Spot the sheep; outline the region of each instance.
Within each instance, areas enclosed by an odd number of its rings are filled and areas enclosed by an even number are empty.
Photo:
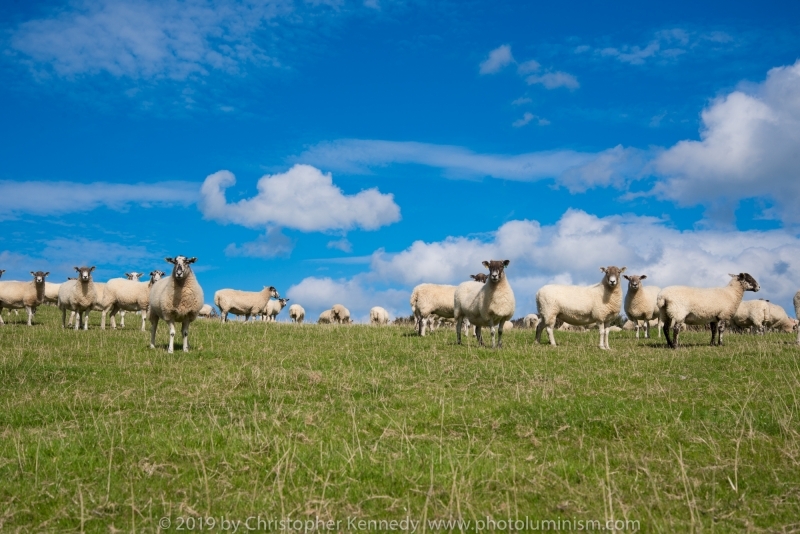
[[[204,304],[200,310],[198,314],[198,317],[207,318],[211,318],[214,314],[214,309],[211,305],[207,304]]]
[[[90,309],[86,313],[84,320],[88,323],[90,311],[101,311],[101,329],[105,330],[106,318],[107,314],[113,307],[115,299],[113,293],[107,290],[107,283],[95,282],[94,286],[96,293],[96,298],[94,303]],[[77,313],[72,310],[68,326],[72,325],[74,319]],[[111,317],[112,328],[117,328],[113,314]]]
[[[470,275],[470,279],[471,277],[475,282],[485,283],[487,279],[487,275],[484,273],[479,273],[474,275]]]
[[[330,310],[326,310],[321,313],[318,319],[318,324],[331,324],[333,321],[332,316],[333,312],[329,309]]]
[[[506,321],[512,319],[515,309],[515,300],[513,291],[503,270],[509,265],[510,260],[489,260],[481,263],[490,270],[486,283],[471,281],[460,284],[454,292],[454,306],[453,311],[456,322],[456,330],[457,344],[461,344],[462,325],[466,318],[475,326],[475,332],[478,342],[483,345],[481,327],[487,326],[491,329],[492,347],[502,348],[502,335]],[[497,342],[495,346],[495,327],[497,327]]]
[[[413,289],[410,300],[411,309],[415,317],[416,328],[420,336],[425,336],[426,323],[425,319],[432,315],[447,318],[454,318],[454,295],[456,290],[456,286],[450,285],[442,285],[425,283],[418,285]]]
[[[275,287],[271,286],[265,286],[260,292],[253,292],[230,289],[223,289],[216,292],[214,296],[214,303],[220,309],[221,322],[227,322],[227,317],[229,312],[237,315],[245,315],[245,321],[249,320],[251,316],[257,315],[263,312],[270,298],[281,298]]]
[[[732,324],[738,328],[747,329],[755,328],[758,334],[764,334],[769,314],[768,302],[764,300],[753,300],[751,301],[742,301],[731,319]]]
[[[166,274],[160,270],[155,270],[150,272],[150,279],[146,282],[141,282],[137,280],[117,278],[110,280],[107,284],[107,290],[109,293],[109,300],[113,299],[110,311],[112,328],[116,328],[115,319],[115,314],[119,311],[141,312],[142,316],[141,330],[145,332],[145,325],[150,296],[150,291],[155,283],[161,279]],[[125,326],[121,319],[121,327]]]
[[[534,314],[529,314],[524,317],[523,321],[523,325],[527,328],[537,328],[540,319],[538,315]]]
[[[59,291],[57,304],[62,313],[62,328],[66,328],[66,311],[69,310],[76,313],[77,317],[74,323],[74,329],[78,330],[83,323],[83,330],[88,330],[88,313],[94,305],[98,296],[92,276],[95,266],[89,267],[73,267],[79,273],[78,280],[69,280],[61,284]],[[84,313],[87,313],[87,320],[84,320]]]
[[[130,273],[124,273],[127,280],[135,281],[139,281],[139,280],[145,273],[138,273],[134,271]],[[120,313],[120,327],[124,328],[125,324],[125,320],[126,310],[122,310]],[[143,323],[145,314],[141,312],[139,312],[143,317]],[[164,274],[162,271],[162,276]]]
[[[634,321],[636,328],[636,339],[639,339],[640,321],[644,321],[644,338],[650,339],[650,326],[653,319],[659,317],[659,312],[656,304],[657,296],[661,288],[654,286],[642,286],[641,281],[647,278],[647,275],[622,275],[629,282],[628,290],[624,300],[624,309],[628,319]],[[660,330],[657,323],[658,336],[660,337]]]
[[[37,306],[43,302],[45,290],[45,279],[49,272],[35,271],[37,272],[30,271],[33,278],[31,282],[12,281],[0,282],[0,313],[3,308],[16,310],[24,308],[28,314],[27,326],[32,326],[32,320]],[[0,325],[4,324],[1,314],[0,316]]]
[[[290,299],[286,298],[281,298],[277,300],[269,300],[266,305],[263,311],[263,320],[270,322],[276,322],[276,317],[282,310]]]
[[[800,290],[795,295],[793,299],[793,303],[797,319],[800,320]],[[798,325],[798,329],[797,344],[800,345],[800,325]]]
[[[370,309],[370,324],[377,325],[385,325],[389,323],[389,315],[387,311],[381,307],[377,306]]]
[[[44,297],[43,302],[49,304],[56,304],[58,299],[58,292],[60,288],[61,284],[57,283],[45,282],[45,293]]]
[[[509,320],[508,320],[504,322],[503,329],[505,330],[509,330],[514,328],[514,323]]]
[[[757,292],[761,287],[749,273],[741,273],[737,275],[731,274],[732,279],[726,287],[702,288],[682,286],[668,286],[659,293],[657,300],[664,333],[669,348],[677,349],[679,331],[681,324],[702,325],[711,324],[711,346],[715,346],[715,337],[721,347],[723,334],[726,324],[735,314],[741,302],[745,291]],[[670,339],[669,330],[672,325],[674,337]]]
[[[586,326],[597,322],[600,336],[599,348],[603,350],[610,349],[608,338],[609,332],[608,327],[618,318],[622,305],[622,293],[620,277],[627,267],[599,267],[604,276],[600,283],[588,287],[550,284],[542,287],[536,294],[537,305],[540,319],[536,333],[536,341],[541,343],[541,334],[546,327],[550,345],[556,346],[553,330],[558,319],[575,326]]]
[[[349,324],[351,321],[350,316],[350,312],[347,308],[340,304],[336,304],[331,307],[332,317],[332,322],[335,322],[339,324]]]
[[[767,300],[768,311],[765,323],[766,327],[779,332],[793,332],[797,325],[797,321],[788,317],[788,315],[782,307]]]
[[[169,323],[170,337],[168,353],[173,353],[175,330],[175,322],[182,322],[183,352],[189,352],[188,333],[190,323],[195,320],[204,303],[203,291],[196,278],[191,268],[191,264],[196,262],[196,257],[188,258],[179,255],[173,259],[169,257],[164,260],[174,265],[171,275],[155,282],[151,288],[149,296],[148,317],[151,323],[151,335],[150,348],[154,350],[156,333],[159,320],[163,319]]]
[[[305,315],[305,311],[303,307],[298,304],[294,304],[289,307],[289,316],[292,321],[302,325]]]

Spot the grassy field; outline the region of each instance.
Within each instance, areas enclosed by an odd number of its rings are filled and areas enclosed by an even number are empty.
[[[638,341],[628,332],[611,334],[609,353],[596,349],[596,334],[556,333],[559,348],[536,345],[533,330],[508,331],[500,351],[454,344],[455,332],[443,330],[419,339],[410,328],[195,322],[190,329],[191,353],[166,354],[167,330],[161,325],[158,350],[152,350],[131,316],[124,331],[99,331],[96,314],[88,332],[61,331],[56,309],[43,307],[30,329],[20,317],[0,329],[0,530],[29,532],[214,531],[279,530],[275,521],[290,519],[302,532],[314,519],[316,530],[386,531],[395,527],[377,520],[417,521],[416,532],[450,529],[431,521],[463,519],[460,529],[509,531],[527,520],[527,528],[546,530],[537,520],[566,521],[600,521],[648,532],[735,531],[798,532],[800,526],[800,352],[792,335],[730,335],[724,348],[707,347],[708,333],[682,333],[683,348],[670,352],[659,339]]]

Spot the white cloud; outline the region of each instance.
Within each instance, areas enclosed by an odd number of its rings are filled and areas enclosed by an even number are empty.
[[[291,2],[280,0],[242,3],[225,0],[153,1],[104,0],[77,4],[50,17],[21,23],[11,34],[11,48],[26,57],[37,66],[46,64],[56,75],[68,77],[105,72],[115,77],[138,79],[152,79],[165,78],[183,80],[194,75],[206,76],[213,71],[238,72],[245,63],[275,64],[275,60],[255,42],[254,33],[274,18],[291,10]]]
[[[529,112],[525,112],[521,118],[513,122],[511,126],[518,128],[526,125],[535,119],[537,119],[537,124],[541,126],[549,125],[550,121],[546,119],[537,116]]]
[[[337,249],[343,252],[348,253],[352,252],[352,243],[345,237],[341,238],[341,239],[328,242],[326,246],[330,249],[331,248]]]
[[[365,190],[353,195],[346,195],[334,184],[330,173],[325,174],[310,165],[295,165],[285,173],[264,176],[257,182],[258,194],[251,198],[228,204],[224,191],[236,183],[234,175],[228,171],[220,171],[207,177],[202,186],[199,207],[205,218],[227,224],[232,223],[254,228],[275,226],[297,229],[305,232],[361,228],[367,230],[373,230],[400,220],[400,209],[394,201],[392,194],[382,194],[376,189]]]
[[[265,235],[261,236],[256,241],[244,243],[240,247],[233,243],[226,246],[225,253],[228,256],[237,256],[266,258],[279,257],[288,257],[295,246],[290,238],[282,233],[278,227],[267,228]]]
[[[162,182],[126,184],[98,182],[85,184],[72,182],[23,181],[0,181],[0,220],[15,218],[22,214],[55,215],[88,211],[101,207],[117,210],[123,210],[134,204],[146,207],[172,205],[188,205],[197,201],[199,192],[199,184],[191,182]]]
[[[528,97],[521,97],[512,101],[512,105],[518,106],[519,105],[527,104],[528,103],[532,103],[532,99]]]
[[[568,73],[560,71],[548,72],[541,75],[531,75],[526,78],[526,82],[530,85],[540,84],[549,89],[555,89],[560,87],[564,87],[572,90],[577,89],[580,85],[576,77]]]
[[[530,72],[535,72],[539,70],[541,65],[538,61],[534,60],[528,60],[518,65],[517,69],[518,73],[522,75],[532,73]]]
[[[642,65],[650,61],[666,62],[691,51],[703,50],[708,43],[723,44],[731,42],[733,37],[725,33],[717,31],[704,34],[689,32],[681,28],[672,28],[655,32],[653,37],[646,45],[629,45],[609,46],[595,49],[594,53],[601,57],[611,57],[621,62],[636,65]],[[592,49],[588,45],[582,45],[575,49],[575,53],[583,53]]]
[[[498,72],[508,65],[514,62],[510,45],[502,45],[491,51],[486,59],[479,66],[480,75],[493,74]]]
[[[655,159],[653,167],[663,179],[654,190],[660,197],[676,201],[683,205],[715,205],[719,210],[731,212],[740,199],[766,197],[776,203],[769,215],[793,224],[800,222],[800,159],[800,60],[793,65],[770,69],[764,82],[748,90],[738,90],[715,100],[702,113],[702,127],[699,141],[689,140],[680,141]]]

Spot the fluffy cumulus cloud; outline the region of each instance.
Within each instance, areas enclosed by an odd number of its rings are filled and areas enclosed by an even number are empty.
[[[326,174],[309,165],[296,165],[284,173],[263,176],[257,183],[258,195],[229,204],[225,196],[225,190],[236,183],[234,175],[228,171],[220,171],[207,177],[202,186],[199,207],[205,218],[223,223],[231,223],[253,228],[271,227],[275,226],[300,230],[305,232],[355,229],[373,230],[400,220],[400,207],[394,202],[393,195],[380,193],[377,189],[367,189],[353,195],[346,195],[334,184],[330,173]]]
[[[800,212],[796,209],[800,201],[800,60],[793,65],[771,69],[763,83],[730,93],[713,101],[702,113],[702,127],[699,140],[683,140],[660,154],[653,163],[654,171],[663,178],[654,190],[659,196],[686,205],[717,205],[727,203],[735,204],[741,199],[758,197],[769,198],[775,206],[767,215],[795,224],[800,222]]]
[[[376,252],[372,257],[369,270],[348,280],[308,279],[300,284],[304,289],[303,298],[311,298],[315,292],[325,295],[324,300],[338,299],[360,315],[366,314],[370,306],[390,304],[402,315],[410,314],[407,299],[414,285],[424,282],[457,284],[469,279],[469,275],[484,271],[481,261],[492,259],[507,259],[511,261],[507,272],[517,299],[517,316],[536,311],[535,292],[546,283],[563,283],[589,285],[599,282],[602,275],[598,267],[611,265],[626,266],[630,274],[648,274],[648,283],[662,287],[669,285],[719,286],[729,283],[728,273],[750,272],[762,286],[761,292],[746,298],[767,298],[790,309],[792,296],[800,285],[800,238],[783,230],[741,232],[717,230],[678,231],[658,218],[634,216],[599,217],[579,210],[569,210],[553,225],[540,225],[537,221],[519,220],[507,222],[485,239],[469,237],[451,237],[439,242],[427,243],[418,241],[399,253]],[[396,291],[391,294],[373,287],[393,287]]]
[[[197,201],[199,194],[199,184],[191,182],[161,182],[130,184],[108,183],[100,182],[84,184],[73,182],[24,181],[0,181],[0,220],[13,219],[23,214],[46,215],[58,215],[88,211],[102,207],[117,210],[123,210],[134,204],[146,207],[155,206],[188,205]]]

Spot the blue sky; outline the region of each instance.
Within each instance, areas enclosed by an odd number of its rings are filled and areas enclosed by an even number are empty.
[[[519,315],[535,311],[534,292],[546,282],[595,284],[601,265],[624,265],[653,284],[723,285],[729,272],[750,271],[764,288],[758,295],[788,307],[800,281],[800,5],[784,2],[614,2],[533,3],[388,1],[122,1],[9,3],[0,6],[3,128],[0,132],[0,263],[5,279],[25,279],[30,270],[50,270],[52,282],[66,278],[74,265],[97,264],[99,280],[164,267],[163,256],[197,255],[197,272],[209,303],[218,288],[258,289],[269,284],[306,308],[309,318],[338,301],[362,319],[373,304],[407,316],[409,290],[419,282],[459,283],[482,269],[482,259],[510,259],[509,277],[516,292]]]

